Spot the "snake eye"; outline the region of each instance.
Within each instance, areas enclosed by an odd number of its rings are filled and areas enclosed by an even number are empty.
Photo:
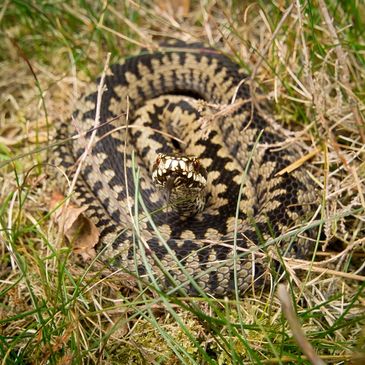
[[[200,167],[201,167],[200,163],[198,159],[194,159],[192,163],[193,163],[193,168],[194,166],[195,171],[199,171]]]
[[[155,160],[154,167],[155,168],[157,168],[160,164],[162,160],[163,156],[162,154],[158,154]]]

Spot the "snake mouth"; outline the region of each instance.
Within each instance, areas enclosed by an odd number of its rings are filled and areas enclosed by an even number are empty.
[[[204,209],[206,197],[207,173],[205,169],[201,164],[198,158],[194,157],[173,155],[158,154],[152,169],[152,178],[154,185],[160,189],[165,191],[169,205],[176,209],[182,216],[191,216]]]

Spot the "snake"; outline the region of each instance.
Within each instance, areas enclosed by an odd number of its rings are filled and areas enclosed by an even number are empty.
[[[274,122],[265,102],[254,100],[246,73],[230,56],[200,43],[176,42],[172,44],[163,44],[155,51],[144,50],[110,66],[103,80],[99,79],[80,100],[71,122],[64,123],[59,132],[61,137],[66,137],[57,152],[59,163],[70,177],[74,174],[79,161],[83,158],[72,198],[79,206],[87,207],[86,214],[98,229],[99,237],[97,247],[100,259],[110,268],[132,274],[149,288],[178,295],[243,296],[248,290],[265,286],[271,270],[266,253],[270,248],[295,257],[308,255],[311,245],[310,233],[304,230],[300,236],[288,234],[309,220],[316,204],[316,190],[306,169],[302,166],[289,172],[284,169],[300,158],[302,152],[298,146],[286,143],[286,138]],[[96,84],[104,87],[98,91]],[[91,147],[85,155],[89,142]]]

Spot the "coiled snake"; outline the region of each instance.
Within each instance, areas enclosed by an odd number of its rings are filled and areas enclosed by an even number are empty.
[[[101,257],[113,266],[133,273],[166,290],[176,287],[181,288],[188,294],[200,294],[201,290],[218,296],[244,293],[253,284],[262,285],[266,270],[258,248],[271,237],[278,237],[307,217],[313,209],[315,194],[305,170],[298,169],[291,173],[276,174],[299,157],[292,149],[281,149],[284,139],[251,103],[249,88],[244,81],[247,77],[233,61],[216,51],[200,45],[179,43],[172,48],[166,48],[154,53],[143,52],[111,67],[105,81],[106,89],[102,96],[99,127],[93,147],[83,166],[74,197],[80,204],[89,206],[87,213],[99,228]],[[85,138],[75,139],[60,148],[59,154],[63,165],[71,170],[85,148],[85,140],[91,136],[96,112],[97,96],[95,91],[82,99],[75,117],[79,132],[87,132]],[[188,187],[193,187],[194,180],[205,183],[203,193],[197,192],[199,199],[190,198]],[[304,239],[295,239],[290,249],[298,254],[308,251]],[[163,176],[166,184],[162,189],[157,178]],[[188,183],[176,194],[181,186],[180,181],[189,178]],[[164,176],[171,172],[173,177]],[[174,186],[171,181],[180,182]]]

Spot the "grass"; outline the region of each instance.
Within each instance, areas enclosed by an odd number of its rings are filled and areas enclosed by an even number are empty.
[[[365,351],[364,200],[365,170],[364,159],[365,41],[363,33],[365,8],[361,1],[341,1],[313,2],[253,2],[246,6],[235,0],[229,6],[223,1],[194,2],[189,13],[183,18],[160,11],[157,6],[140,5],[132,1],[91,3],[83,1],[13,1],[3,1],[0,10],[0,136],[1,195],[0,218],[0,357],[3,364],[145,364],[310,364],[294,340],[276,295],[277,280],[286,277],[291,298],[306,336],[322,359],[329,364],[362,363]],[[216,299],[206,295],[199,298],[176,297],[157,288],[149,289],[134,276],[124,276],[124,287],[137,283],[138,290],[120,290],[120,279],[115,275],[107,275],[102,267],[79,267],[71,248],[60,242],[49,204],[53,192],[60,182],[54,180],[55,169],[51,164],[53,138],[60,119],[67,120],[75,106],[75,100],[102,71],[107,52],[111,52],[111,63],[136,52],[141,46],[152,47],[156,39],[167,34],[176,39],[204,41],[230,55],[248,72],[255,75],[255,81],[272,99],[276,119],[293,132],[288,137],[298,139],[309,153],[317,146],[320,150],[310,162],[310,172],[322,192],[321,221],[325,250],[317,253],[322,263],[285,261],[286,270],[275,277],[271,291],[252,295],[240,300]],[[304,279],[295,275],[300,264],[305,272]]]

